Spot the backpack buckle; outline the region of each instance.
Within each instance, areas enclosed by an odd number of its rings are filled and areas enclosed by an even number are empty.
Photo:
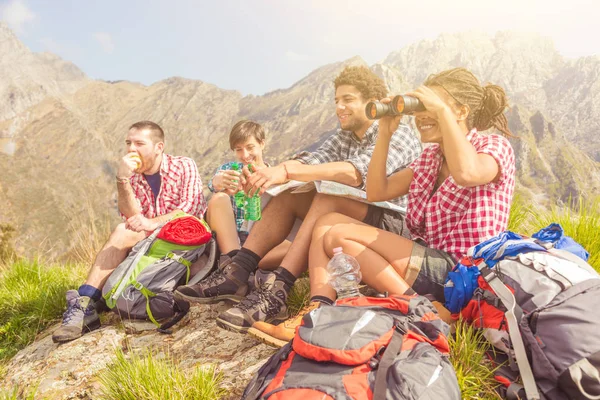
[[[388,346],[383,346],[379,348],[374,356],[372,356],[368,363],[369,367],[373,370],[377,369],[381,360],[382,356],[385,351],[387,347]]]

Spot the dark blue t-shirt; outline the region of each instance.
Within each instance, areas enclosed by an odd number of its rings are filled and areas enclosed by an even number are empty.
[[[152,175],[148,175],[144,174],[144,176],[150,187],[154,195],[155,199],[157,198],[160,190],[161,180],[160,172],[157,173]]]

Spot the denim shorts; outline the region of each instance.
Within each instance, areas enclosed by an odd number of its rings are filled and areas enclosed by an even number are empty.
[[[444,251],[428,247],[423,241],[419,240],[414,242],[414,244],[406,273],[405,280],[412,288],[417,293],[421,295],[433,295],[438,302],[444,303],[444,285],[447,275],[456,264],[457,262],[454,257]]]

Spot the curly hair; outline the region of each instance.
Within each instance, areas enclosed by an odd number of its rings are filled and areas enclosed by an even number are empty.
[[[429,76],[423,85],[428,86],[439,86],[446,90],[455,101],[460,105],[469,105],[470,112],[466,122],[469,129],[475,128],[479,131],[484,131],[493,127],[499,131],[506,137],[514,137],[508,126],[508,122],[504,112],[508,105],[508,101],[504,89],[497,85],[489,84],[482,86],[479,81],[471,72],[464,68],[455,68]]]
[[[343,85],[352,85],[359,91],[365,100],[373,99],[373,98],[378,100],[387,97],[387,87],[383,80],[368,68],[364,66],[347,66],[334,80],[335,89]]]

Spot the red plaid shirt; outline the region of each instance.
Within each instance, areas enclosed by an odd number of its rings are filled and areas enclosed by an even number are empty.
[[[130,179],[131,184],[142,213],[146,218],[154,218],[168,213],[178,209],[202,219],[207,207],[202,191],[202,182],[196,164],[192,159],[185,157],[178,157],[164,154],[160,169],[161,183],[160,190],[156,200],[150,186],[142,174],[135,174]]]
[[[466,136],[478,153],[487,154],[493,157],[498,164],[501,174],[498,181],[475,187],[464,187],[457,184],[450,174],[432,196],[432,194],[443,160],[443,155],[438,143],[427,148],[409,167],[415,172],[410,186],[406,222],[414,238],[420,238],[433,248],[445,251],[459,260],[469,248],[507,229],[510,208],[515,184],[515,158],[513,150],[508,140],[502,136],[494,134],[482,135],[474,129]]]

